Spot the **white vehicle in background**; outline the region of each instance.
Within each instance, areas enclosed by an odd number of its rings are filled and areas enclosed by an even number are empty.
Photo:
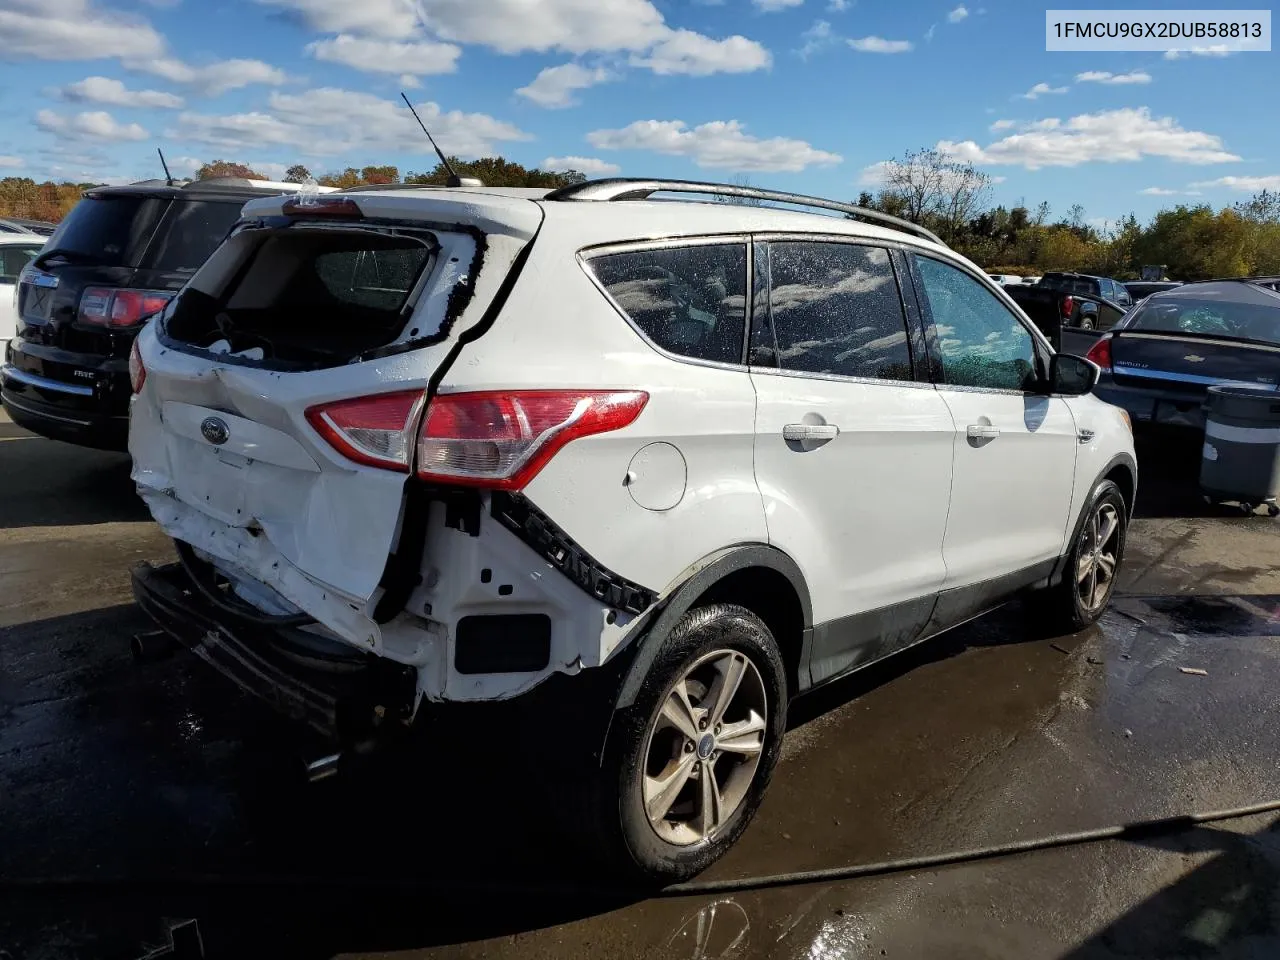
[[[1022,284],[1024,281],[1022,277],[1017,275],[995,274],[988,275],[993,282],[1003,286],[1015,284]]]
[[[47,238],[38,234],[16,232],[0,232],[0,360],[3,359],[5,346],[16,334],[17,312],[17,288],[18,278],[23,268],[39,253]]]
[[[1040,276],[1026,276],[1022,278],[1022,283],[1026,285],[1036,285],[1041,281],[1042,277]]]
[[[1043,611],[1039,623],[1074,632],[1100,617],[1115,585],[1138,475],[1126,415],[1089,395],[1100,371],[1085,359],[1057,354],[1001,289],[925,229],[856,206],[741,187],[656,180],[601,180],[558,189],[374,187],[313,198],[281,196],[247,203],[242,222],[134,343],[130,443],[138,492],[177,546],[181,564],[134,570],[134,596],[163,628],[236,683],[357,752],[451,702],[478,704],[512,698],[541,707],[496,742],[475,742],[477,764],[527,743],[576,838],[647,878],[687,878],[721,857],[754,816],[779,757],[789,699],[1028,593]],[[774,207],[661,199],[682,195],[750,196]],[[841,217],[781,208],[779,203],[835,211]],[[467,781],[452,770],[439,790]]]

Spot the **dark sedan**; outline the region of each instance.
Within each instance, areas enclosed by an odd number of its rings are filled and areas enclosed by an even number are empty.
[[[1095,394],[1127,410],[1135,422],[1194,430],[1204,428],[1203,402],[1211,385],[1225,383],[1275,388],[1280,403],[1280,293],[1263,282],[1241,279],[1190,283],[1148,297],[1094,344],[1087,356],[1103,369]]]

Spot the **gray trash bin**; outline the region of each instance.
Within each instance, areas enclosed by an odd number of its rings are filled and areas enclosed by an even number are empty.
[[[1201,489],[1206,498],[1218,502],[1238,502],[1249,512],[1257,504],[1269,504],[1273,516],[1277,515],[1276,499],[1280,492],[1280,392],[1273,388],[1218,385],[1209,388],[1206,404],[1206,425],[1200,477]]]

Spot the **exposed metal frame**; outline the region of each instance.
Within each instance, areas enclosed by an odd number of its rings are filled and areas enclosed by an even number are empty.
[[[544,199],[548,201],[620,201],[649,199],[654,193],[671,193],[737,197],[830,210],[905,232],[945,247],[945,243],[934,233],[923,227],[893,216],[858,206],[806,195],[719,183],[678,180],[621,178],[605,178],[559,188],[548,193]]]

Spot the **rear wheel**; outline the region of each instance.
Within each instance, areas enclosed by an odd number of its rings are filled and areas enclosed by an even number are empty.
[[[692,610],[671,631],[644,682],[634,705],[615,717],[604,784],[616,784],[612,797],[602,798],[612,812],[609,825],[622,854],[640,875],[648,879],[679,880],[705,869],[731,847],[756,813],[776,764],[785,727],[786,695],[784,667],[774,639],[765,624],[751,612],[737,605],[717,604]]]
[[[1105,610],[1111,598],[1123,559],[1128,519],[1126,505],[1118,486],[1112,481],[1104,480],[1095,488],[1082,525],[1068,555],[1061,582],[1032,597],[1032,607],[1040,624],[1047,630],[1060,634],[1077,632],[1097,621]]]

